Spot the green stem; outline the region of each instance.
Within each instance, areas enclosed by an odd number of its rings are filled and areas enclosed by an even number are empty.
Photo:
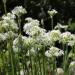
[[[4,3],[4,8],[5,14],[7,14],[6,5],[6,3]]]
[[[51,25],[53,31],[53,17],[51,17]]]
[[[46,66],[44,65],[46,65],[45,58],[45,54],[44,56],[45,52],[45,46],[43,49],[43,75],[46,75],[46,68],[45,70]]]
[[[64,58],[63,62],[64,60],[64,75],[66,75],[67,71],[66,73],[67,69],[67,67],[68,63],[67,65],[68,61],[68,46],[66,44],[66,50],[64,56],[65,54]]]
[[[33,75],[33,67],[32,58],[30,50],[29,51],[29,56],[31,68],[31,75]]]
[[[4,10],[5,14],[7,14],[6,5],[6,0],[3,0]]]
[[[42,75],[41,65],[40,58],[38,50],[37,49],[38,57],[37,55],[39,64],[40,71],[40,75]]]
[[[22,39],[21,34],[21,20],[19,16],[18,17],[18,24],[19,30],[18,31],[18,35],[20,35],[18,40],[19,42],[19,46],[23,47],[22,46],[21,43]],[[17,61],[18,65],[18,72],[19,74],[17,75],[20,75],[20,68],[19,61],[20,63],[19,58],[19,54],[21,49],[22,48],[18,47],[18,63]]]

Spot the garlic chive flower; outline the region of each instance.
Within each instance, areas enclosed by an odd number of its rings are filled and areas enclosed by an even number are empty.
[[[71,34],[72,39],[68,42],[69,47],[70,46],[74,46],[75,44],[75,35],[73,34]]]
[[[18,35],[18,37],[13,40],[13,50],[14,52],[18,52],[20,45],[19,41],[19,37],[21,35]],[[21,36],[22,38],[23,43],[22,41],[23,44],[22,45],[24,44],[24,41],[28,38],[24,36]],[[24,46],[23,45],[23,47],[24,47]]]
[[[53,47],[53,45],[50,49],[45,52],[45,56],[48,57],[58,57],[59,56],[64,55],[64,51],[56,47]]]
[[[15,7],[12,11],[12,13],[18,16],[22,16],[20,15],[25,14],[27,13],[26,9],[21,6],[19,6]]]
[[[49,14],[51,18],[56,14],[59,13],[54,9],[50,10],[52,11],[48,10],[48,14]]]
[[[74,37],[73,37],[71,33],[67,31],[67,32],[62,33],[60,36],[61,37],[59,41],[60,42],[64,43],[62,44],[70,43],[70,41],[72,41]]]
[[[5,34],[4,33],[0,33],[0,42],[3,41],[5,41],[7,38]]]
[[[70,75],[75,75],[75,61],[72,61],[69,66],[69,71]]]
[[[56,70],[56,74],[54,75],[64,75],[64,70],[61,68],[57,68]]]
[[[29,22],[25,24],[23,28],[25,32],[26,31],[31,29],[31,27],[35,26],[39,26],[40,25],[38,20],[31,19],[31,20],[27,18],[25,19]]]
[[[24,32],[27,32],[25,33],[31,36],[36,36],[43,32],[44,31],[46,30],[38,26],[40,25],[38,20],[33,20],[35,19],[32,20],[24,25],[23,30],[24,28]]]
[[[45,33],[47,32],[44,32],[42,33],[36,38],[37,42],[45,46],[49,46],[49,47],[53,45],[53,41],[50,39],[49,32]]]
[[[22,68],[20,71],[20,75],[24,75],[24,70]]]
[[[11,19],[9,20],[2,20],[2,29],[6,31],[12,30],[13,31],[17,31],[18,30],[18,26],[16,22],[14,21],[16,20]]]
[[[15,15],[11,13],[7,13],[7,15],[3,15],[2,18],[4,20],[8,20],[15,19],[17,17]]]
[[[9,31],[5,33],[5,35],[7,38],[8,39],[13,38],[11,39],[15,39],[18,35],[19,34],[12,32],[14,31]]]
[[[54,42],[58,41],[60,38],[61,33],[60,30],[53,30],[48,34],[50,35],[50,39]]]

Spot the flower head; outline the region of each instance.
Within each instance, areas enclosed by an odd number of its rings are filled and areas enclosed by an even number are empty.
[[[75,75],[75,61],[72,61],[69,66],[69,71],[71,75]]]
[[[60,48],[54,47],[52,46],[49,50],[45,52],[45,56],[50,57],[56,57],[60,56],[64,54],[64,51],[59,49]]]
[[[73,37],[71,33],[67,31],[67,32],[62,33],[60,36],[61,36],[60,41],[61,42],[65,44],[69,42],[73,39]]]
[[[7,20],[14,19],[17,17],[15,15],[11,13],[7,13],[7,15],[3,15],[2,18],[3,20]]]
[[[61,68],[57,68],[56,71],[56,75],[64,75],[64,70]]]
[[[27,13],[26,8],[25,10],[22,6],[19,6],[15,7],[12,11],[12,13],[18,16],[22,16],[20,15],[25,14]]]
[[[52,11],[48,11],[48,15],[49,14],[51,18],[56,14],[59,13],[54,9],[50,10]]]
[[[50,39],[54,42],[59,40],[60,38],[61,32],[58,30],[52,30],[50,33]]]

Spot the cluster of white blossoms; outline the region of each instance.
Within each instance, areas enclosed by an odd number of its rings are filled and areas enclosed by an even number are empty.
[[[20,44],[23,48],[24,49],[25,49],[29,47],[29,49],[33,46],[34,46],[35,41],[36,40],[31,37],[21,36],[21,40],[20,40],[19,36],[20,38],[20,34],[18,37],[14,39],[13,44],[13,50],[14,52],[18,52]],[[21,41],[21,43],[19,42]]]
[[[56,14],[59,13],[54,9],[53,9],[50,11],[49,9],[48,14],[49,14],[51,18]]]
[[[17,31],[18,30],[18,26],[15,20],[15,18],[16,18],[14,14],[10,13],[6,13],[8,14],[2,16],[2,19],[0,24],[2,25],[0,26],[2,30],[3,29],[5,31],[10,31],[8,30]]]
[[[27,22],[24,26],[23,28],[25,33],[29,35],[30,36],[26,38],[30,38],[29,37],[34,39],[35,40],[34,43],[35,45],[37,42],[37,45],[41,44],[42,45],[47,47],[47,46],[51,48],[45,52],[45,54],[47,57],[51,57],[56,56],[57,57],[63,55],[64,55],[64,51],[56,47],[52,47],[54,46],[54,42],[55,44],[57,40],[59,43],[67,44],[71,46],[73,46],[75,43],[75,36],[74,38],[75,35],[70,33],[70,32],[67,31],[62,33],[59,29],[58,27],[58,30],[52,30],[47,32],[45,29],[40,27],[40,24],[38,20],[30,18],[31,17],[29,17],[25,19]],[[63,28],[67,28],[67,26],[63,26],[65,27],[60,27]],[[26,42],[25,40],[25,44],[28,44]]]
[[[0,42],[3,41],[7,40],[8,41],[11,37],[12,39],[12,41],[20,35],[18,35],[18,31],[19,29],[18,24],[16,20],[17,17],[15,16],[21,16],[23,14],[28,13],[25,11],[27,10],[22,7],[22,6],[18,6],[16,7],[10,12],[9,12],[1,17],[2,19],[0,22]],[[14,46],[14,48],[15,48],[15,47]]]
[[[7,39],[5,34],[4,33],[0,33],[0,42],[5,41]]]
[[[52,30],[49,35],[50,35],[50,39],[54,42],[58,41],[60,38],[61,33],[60,30]]]
[[[45,52],[45,56],[48,57],[58,57],[59,56],[64,55],[64,51],[56,47],[53,47],[53,45],[50,49]]]
[[[17,17],[15,15],[11,13],[7,13],[7,15],[3,15],[2,18],[4,20],[8,20],[15,19]]]
[[[63,33],[62,32],[61,37],[59,41],[63,43],[64,44],[68,44],[69,46],[72,41],[74,41],[75,43],[75,35],[70,33],[70,32],[67,31]]]
[[[52,46],[53,44],[52,40],[50,39],[49,32],[47,34],[46,32],[40,35],[36,38],[37,42],[45,46]]]
[[[25,24],[23,28],[24,30],[24,32],[27,32],[25,33],[31,36],[37,36],[41,34],[39,33],[45,32],[45,29],[44,29],[38,26],[40,25],[38,20],[30,19],[32,18],[29,18],[25,19],[29,22]]]
[[[25,9],[21,6],[16,6],[12,11],[12,13],[18,16],[22,16],[20,15],[25,14],[27,13],[26,9]]]

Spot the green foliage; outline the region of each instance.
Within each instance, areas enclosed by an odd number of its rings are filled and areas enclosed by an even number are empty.
[[[72,25],[69,25],[68,30],[74,33],[75,31],[75,22],[73,23],[70,24]]]

